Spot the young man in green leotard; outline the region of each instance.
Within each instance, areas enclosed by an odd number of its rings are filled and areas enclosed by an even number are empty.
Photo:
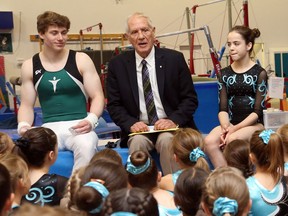
[[[74,155],[74,165],[73,169],[86,165],[94,154],[98,140],[96,133],[92,130],[97,126],[98,119],[101,115],[104,107],[104,97],[99,76],[92,61],[88,55],[65,48],[66,43],[70,26],[70,22],[67,17],[50,11],[47,11],[37,17],[37,29],[40,37],[43,43],[42,51],[23,63],[21,75],[22,82],[21,89],[21,103],[18,115],[18,133],[21,135],[32,126],[34,115],[33,106],[38,95],[43,114],[43,126],[51,129],[57,134],[59,150],[67,149],[73,151]],[[89,98],[90,100],[90,112],[87,114],[87,104]]]

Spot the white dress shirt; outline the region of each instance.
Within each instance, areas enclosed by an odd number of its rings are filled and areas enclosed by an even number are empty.
[[[161,99],[159,94],[157,81],[155,63],[155,48],[153,47],[150,53],[145,59],[147,63],[147,69],[148,67],[150,81],[153,94],[156,111],[159,119],[166,118],[167,116],[164,110]],[[135,52],[136,62],[137,79],[138,85],[139,96],[140,114],[140,121],[142,121],[148,124],[148,118],[145,101],[144,96],[142,78],[142,63],[143,58]]]

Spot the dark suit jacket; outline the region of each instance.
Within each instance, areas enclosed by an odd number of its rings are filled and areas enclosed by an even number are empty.
[[[197,94],[196,94],[190,72],[184,58],[183,54],[177,51],[173,50],[155,47],[155,55],[156,73],[159,93],[163,106],[168,118],[181,127],[190,127],[197,129],[193,119],[193,115],[198,106]],[[139,100],[137,79],[136,68],[135,51],[131,50],[123,53],[115,57],[110,61],[108,66],[107,87],[108,104],[107,105],[108,111],[112,119],[121,129],[121,147],[126,145],[130,131],[130,127],[135,123],[139,121]]]

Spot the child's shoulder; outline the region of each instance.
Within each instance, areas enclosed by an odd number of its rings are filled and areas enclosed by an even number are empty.
[[[174,186],[172,174],[168,174],[164,176],[163,176],[160,181],[159,183],[159,187],[164,190],[173,191],[174,191]]]

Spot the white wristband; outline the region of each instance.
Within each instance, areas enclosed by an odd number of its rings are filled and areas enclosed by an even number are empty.
[[[95,129],[97,127],[98,123],[98,119],[97,115],[96,115],[93,113],[89,113],[86,118],[83,119],[88,120],[92,127],[92,129]]]
[[[17,130],[18,134],[20,134],[20,131],[22,127],[26,126],[31,127],[31,126],[28,122],[22,121],[18,123]]]

